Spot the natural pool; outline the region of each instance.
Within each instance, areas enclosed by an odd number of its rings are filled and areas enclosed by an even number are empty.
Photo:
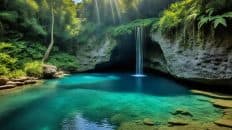
[[[39,86],[29,88],[23,91],[0,96],[0,122],[1,130],[54,130],[61,129],[68,130],[72,129],[81,130],[108,130],[117,129],[121,123],[140,120],[147,118],[154,120],[157,126],[167,125],[168,120],[173,116],[172,112],[174,112],[178,109],[183,109],[189,112],[193,115],[190,119],[203,123],[212,122],[220,117],[222,113],[209,102],[206,102],[210,99],[204,96],[194,95],[187,89],[183,86],[171,80],[158,76],[151,75],[141,78],[134,77],[129,74],[108,73],[106,74],[81,74],[69,76],[58,80],[50,80]]]

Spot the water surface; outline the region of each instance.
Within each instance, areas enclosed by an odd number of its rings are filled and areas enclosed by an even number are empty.
[[[81,74],[69,76],[58,80],[51,80],[47,81],[39,87],[28,88],[24,91],[0,96],[0,122],[1,130],[57,130],[61,129],[68,130],[72,129],[81,130],[111,130],[116,129],[121,123],[149,118],[154,120],[159,125],[166,125],[168,120],[173,116],[170,112],[174,112],[178,109],[183,109],[192,113],[193,115],[192,119],[203,123],[212,122],[221,116],[221,112],[211,104],[205,101],[207,97],[200,96],[191,94],[190,91],[183,86],[168,79],[158,76],[148,76],[141,78],[132,77],[131,74],[123,74],[111,73],[109,74]]]

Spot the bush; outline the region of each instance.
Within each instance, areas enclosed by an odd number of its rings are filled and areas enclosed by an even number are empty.
[[[48,62],[48,63],[56,66],[60,69],[68,71],[73,71],[77,70],[78,64],[76,57],[66,53],[57,53],[59,54],[51,55]]]
[[[34,61],[32,62],[26,63],[24,69],[24,70],[28,76],[39,77],[41,77],[43,72],[42,67],[42,63],[38,61]]]
[[[7,66],[1,65],[0,66],[0,76],[4,76],[9,73],[9,68],[5,67]]]
[[[113,27],[109,29],[108,30],[109,34],[110,34],[114,37],[115,37],[128,34],[132,34],[134,31],[136,27],[147,27],[151,25],[157,21],[157,19],[155,18],[151,18],[149,19],[138,19],[133,21],[129,23],[114,27]]]
[[[26,76],[26,73],[22,70],[16,70],[12,71],[5,75],[9,78],[17,78],[21,77]]]

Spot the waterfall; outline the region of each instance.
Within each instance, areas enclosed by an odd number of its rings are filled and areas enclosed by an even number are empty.
[[[143,73],[143,49],[144,33],[144,29],[141,27],[137,27],[136,30],[136,75],[134,76],[138,77],[142,77],[144,76]]]
[[[95,4],[96,11],[97,21],[98,24],[101,24],[100,12],[99,9],[98,0],[94,0]]]

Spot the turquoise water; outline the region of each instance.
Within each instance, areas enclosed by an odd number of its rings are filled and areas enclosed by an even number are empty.
[[[168,120],[173,116],[171,113],[178,109],[183,109],[192,113],[193,115],[192,119],[204,123],[213,121],[221,116],[220,110],[214,107],[209,103],[204,100],[210,100],[206,97],[193,95],[183,86],[172,81],[159,76],[149,76],[141,78],[136,78],[128,74],[82,74],[74,75],[57,80],[50,80],[39,86],[33,87],[20,92],[8,94],[0,97],[0,130],[57,130],[61,129],[66,130],[74,129],[79,130],[110,130],[117,129],[120,123],[139,120],[143,120],[145,118],[150,118],[154,120],[157,125],[166,125]]]

